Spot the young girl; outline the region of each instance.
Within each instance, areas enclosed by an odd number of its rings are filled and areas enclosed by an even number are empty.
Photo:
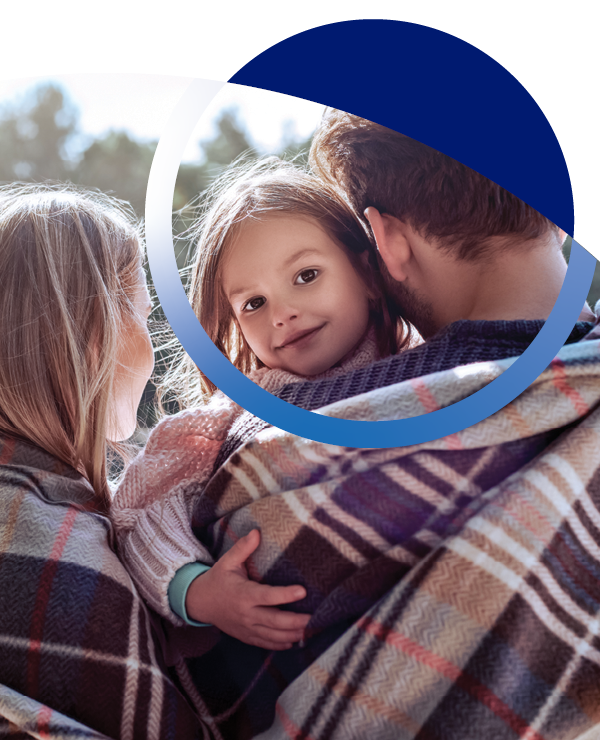
[[[344,364],[363,341],[369,329],[372,345],[363,359],[367,362],[393,354],[408,343],[410,326],[402,322],[398,306],[383,293],[384,285],[374,246],[354,212],[332,189],[293,164],[271,157],[247,167],[235,165],[213,184],[205,202],[208,209],[192,229],[196,249],[190,292],[191,304],[204,329],[217,346],[237,368],[269,390],[277,388],[267,386],[287,372],[291,380],[313,375],[321,377],[332,367]],[[358,282],[356,296],[348,289],[348,299],[331,299],[341,317],[353,316],[348,332],[322,361],[310,364],[306,360],[309,351],[303,348],[301,362],[278,356],[274,359],[265,353],[248,328],[269,313],[277,299],[249,299],[233,299],[228,292],[241,290],[235,276],[244,278],[244,287],[252,287],[248,274],[253,266],[267,284],[266,274],[285,262],[281,238],[290,244],[290,255],[294,254],[293,243],[324,254],[332,244],[352,284]],[[181,406],[200,406],[216,389],[186,356],[168,372],[160,386],[162,394],[175,395]],[[318,273],[289,280],[284,269],[284,279],[271,279],[291,302],[290,293],[318,292],[323,301],[329,294],[317,281]],[[311,271],[309,256],[296,263],[301,273]],[[255,244],[263,244],[263,257],[253,254]],[[345,276],[337,286],[340,291],[347,281]],[[319,338],[319,346],[324,350],[328,347]],[[279,372],[267,375],[265,367]],[[260,309],[260,315],[250,315]]]
[[[246,170],[234,168],[213,189],[210,209],[197,227],[197,255],[191,287],[191,302],[202,325],[221,351],[243,372],[270,392],[293,380],[334,376],[397,352],[411,334],[386,296],[374,249],[360,221],[336,193],[299,168],[276,159],[267,159]],[[185,407],[199,407],[165,419],[152,434],[143,454],[133,463],[117,493],[112,510],[124,560],[149,603],[172,622],[211,623],[240,640],[269,648],[276,647],[273,637],[267,637],[259,608],[254,608],[249,619],[235,618],[223,593],[226,577],[236,575],[239,602],[256,584],[247,580],[242,565],[227,571],[222,559],[215,563],[189,529],[194,503],[205,485],[222,442],[241,409],[222,394],[187,360],[169,378],[169,384]],[[244,553],[248,556],[259,544],[258,532],[246,537]],[[210,403],[202,408],[207,394],[213,393]],[[286,647],[295,639],[290,631]]]

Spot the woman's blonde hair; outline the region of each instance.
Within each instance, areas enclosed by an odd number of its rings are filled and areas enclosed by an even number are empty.
[[[98,510],[106,510],[110,498],[106,466],[107,438],[114,417],[111,398],[122,324],[136,314],[132,300],[142,258],[142,240],[139,226],[128,204],[96,192],[68,186],[30,185],[11,185],[0,188],[0,326],[0,431],[34,443],[81,472],[88,479],[96,493]]]
[[[396,353],[410,337],[410,327],[402,322],[396,304],[384,294],[384,283],[377,263],[374,243],[354,211],[333,188],[322,182],[301,167],[272,156],[250,164],[237,161],[215,182],[205,196],[200,217],[194,224],[188,237],[194,241],[196,250],[188,297],[195,313],[209,337],[237,368],[247,374],[254,368],[263,366],[246,342],[222,287],[221,274],[224,255],[238,236],[245,221],[259,220],[269,213],[290,214],[315,221],[335,241],[343,248],[352,264],[366,284],[371,302],[371,314],[375,327],[380,357]],[[159,387],[159,395],[174,397],[180,406],[194,406],[203,402],[217,388],[195,366],[188,356],[182,356],[179,361],[171,366]]]

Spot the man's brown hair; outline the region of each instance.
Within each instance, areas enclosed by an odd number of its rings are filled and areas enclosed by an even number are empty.
[[[338,110],[327,109],[314,137],[310,153],[310,166],[319,177],[341,190],[361,217],[369,205],[408,224],[428,241],[434,241],[456,254],[456,258],[475,261],[486,257],[490,248],[489,237],[512,236],[521,240],[534,240],[557,228],[554,224],[514,195],[472,169],[436,150],[407,136],[367,120]]]

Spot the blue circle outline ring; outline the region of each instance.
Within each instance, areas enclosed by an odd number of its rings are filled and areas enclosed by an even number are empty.
[[[185,294],[175,259],[172,231],[172,204],[177,174],[186,145],[202,113],[225,83],[196,78],[190,85],[174,109],[157,146],[148,181],[146,201],[146,234],[148,258],[156,291],[170,325],[188,354],[209,379],[240,406],[279,428],[308,439],[334,445],[362,448],[383,448],[409,446],[438,439],[467,428],[489,417],[521,394],[549,364],[568,337],[583,307],[596,263],[595,258],[573,240],[568,271],[555,306],[541,331],[523,354],[500,376],[481,390],[459,402],[435,412],[400,420],[371,422],[348,420],[316,414],[285,402],[260,388],[234,367],[209,338],[197,319]]]

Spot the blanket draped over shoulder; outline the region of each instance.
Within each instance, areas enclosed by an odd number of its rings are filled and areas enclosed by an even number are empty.
[[[206,630],[196,637],[207,640],[206,653],[186,660],[185,670],[214,720],[214,731],[225,737],[308,738],[441,738],[445,739],[568,738],[581,734],[600,721],[600,341],[591,340],[563,347],[548,369],[523,394],[493,416],[455,435],[411,447],[368,450],[325,445],[269,428],[238,450],[210,479],[188,477],[169,497],[192,510],[197,559],[215,560],[253,527],[261,530],[261,545],[248,564],[251,578],[271,584],[301,583],[309,595],[292,608],[313,613],[305,643],[287,652],[267,652]],[[445,407],[477,391],[510,366],[514,359],[466,366],[380,389],[324,408],[319,412],[348,419],[377,420],[415,416]],[[135,534],[137,511],[128,510],[129,534]],[[158,535],[160,512],[172,512],[159,502],[154,516]]]
[[[192,739],[212,736],[177,686],[177,674],[171,678],[153,638],[153,618],[114,551],[109,519],[94,512],[94,493],[89,483],[76,471],[35,445],[0,435],[0,739],[104,740],[109,739]]]

